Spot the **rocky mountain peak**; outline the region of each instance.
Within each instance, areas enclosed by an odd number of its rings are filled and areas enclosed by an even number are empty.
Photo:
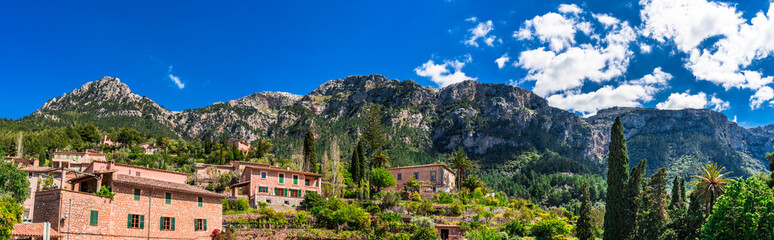
[[[265,108],[269,109],[278,110],[284,107],[292,105],[296,102],[302,98],[302,96],[290,93],[284,92],[269,92],[267,91],[265,92],[254,93],[236,100],[227,101],[229,105],[236,106],[249,107],[257,109]]]

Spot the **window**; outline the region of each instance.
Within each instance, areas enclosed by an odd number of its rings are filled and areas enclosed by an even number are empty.
[[[261,178],[265,179],[266,177],[266,172],[261,172]]]
[[[397,175],[397,180],[402,180],[402,175],[403,174],[399,173]]]
[[[128,214],[127,228],[140,229],[144,229],[144,215],[142,215]]]
[[[430,180],[433,181],[437,180],[436,179],[436,172],[434,171],[432,172],[431,173]]]
[[[296,185],[298,184],[298,175],[293,175],[293,184]]]
[[[141,172],[137,171],[136,174],[136,176],[139,176],[137,177],[141,176]]]
[[[171,204],[171,193],[167,192],[166,194],[165,192],[165,203],[167,204]]]
[[[282,188],[275,188],[275,195],[278,196],[286,196],[288,195],[287,190],[288,189]]]
[[[268,193],[268,187],[264,186],[259,186],[259,192],[264,193]]]
[[[141,189],[134,189],[134,200],[140,200],[141,193]]]
[[[203,206],[203,199],[202,197],[198,197],[197,199],[198,203],[198,206],[201,207]]]
[[[99,225],[98,224],[98,211],[94,210],[91,210],[90,213],[90,225],[95,226]]]
[[[173,231],[175,230],[175,218],[165,217],[161,217],[160,220],[160,230],[164,230]]]
[[[281,174],[278,174],[279,183],[284,183],[284,174],[280,173]]]
[[[295,190],[291,189],[290,192],[291,197],[300,197],[300,190]]]
[[[195,221],[194,228],[195,226],[195,231],[206,231],[207,229],[207,220],[205,219],[194,219]]]
[[[414,172],[414,179],[416,180],[420,179],[418,177],[418,172]]]
[[[310,185],[310,180],[309,179],[305,179],[305,184],[303,185],[308,186]]]

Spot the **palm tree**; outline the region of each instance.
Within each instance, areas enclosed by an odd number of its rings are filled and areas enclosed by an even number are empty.
[[[452,167],[457,170],[456,182],[456,186],[459,188],[462,182],[465,171],[472,168],[472,162],[468,158],[465,152],[460,148],[451,155],[449,161]]]
[[[373,158],[372,162],[373,166],[373,168],[386,168],[390,167],[390,158],[387,156],[381,153],[377,153]]]
[[[711,210],[715,203],[716,199],[725,193],[725,187],[735,178],[726,176],[732,172],[723,173],[725,167],[720,167],[715,163],[708,164],[704,167],[699,169],[701,174],[693,176],[695,179],[693,183],[694,187],[694,191],[697,191],[697,195],[701,198],[710,210]]]

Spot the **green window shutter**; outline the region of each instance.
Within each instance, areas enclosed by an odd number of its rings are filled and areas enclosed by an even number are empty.
[[[171,230],[174,231],[175,229],[175,218],[173,218],[175,217],[171,218]]]
[[[98,224],[98,211],[92,210],[91,209],[90,216],[90,225],[95,226],[99,225]]]
[[[140,229],[144,229],[144,215],[139,215],[139,227]]]
[[[168,204],[172,203],[171,202],[171,193],[166,193],[165,196],[165,202]]]
[[[198,219],[194,219],[195,225],[194,223],[195,227],[194,225],[195,231],[198,231],[199,230]]]
[[[206,231],[207,231],[207,219],[203,219],[203,230]]]
[[[132,228],[132,218],[133,220],[132,214],[128,214],[127,227],[128,228]]]
[[[140,200],[141,190],[139,189],[134,189],[134,200]]]
[[[159,221],[160,229],[160,230],[164,230],[164,217],[160,217],[160,223]]]
[[[198,206],[201,207],[203,206],[203,199],[202,197],[198,197]]]

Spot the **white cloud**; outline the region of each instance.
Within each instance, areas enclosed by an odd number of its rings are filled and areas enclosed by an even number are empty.
[[[510,59],[507,54],[505,54],[495,60],[496,64],[497,64],[498,68],[502,69],[509,60],[510,62]]]
[[[423,77],[430,77],[432,81],[439,85],[440,88],[448,86],[452,84],[468,80],[475,80],[478,78],[469,77],[463,72],[461,70],[467,62],[472,61],[468,54],[465,61],[453,60],[446,60],[441,64],[435,64],[433,60],[430,60],[422,65],[414,69],[416,74]]]
[[[619,24],[620,20],[607,14],[593,14],[593,17],[597,19],[599,22],[607,27],[614,26],[618,24]]]
[[[761,105],[763,103],[773,98],[774,98],[774,91],[771,87],[765,86],[755,92],[750,98],[750,108],[753,110],[758,109]]]
[[[473,16],[474,17],[471,17],[467,19],[464,20],[466,21],[475,22],[477,21],[477,17]]]
[[[570,46],[575,43],[574,36],[576,32],[576,21],[575,21],[557,13],[548,13],[542,16],[537,16],[530,20],[525,21],[524,26],[515,32],[513,36],[519,39],[533,39],[533,37],[537,37],[542,43],[549,43],[550,48],[554,51],[560,51]]]
[[[697,93],[699,94],[692,95],[687,91],[683,93],[672,93],[666,101],[657,104],[656,108],[664,110],[698,109],[701,109],[709,107],[716,111],[723,111],[729,108],[730,103],[718,98],[714,96],[708,99],[707,93],[701,92]]]
[[[646,54],[651,52],[652,51],[652,47],[646,44],[643,43],[639,45],[639,46],[641,53]]]
[[[185,86],[185,85],[180,79],[180,78],[172,74],[172,72],[173,66],[169,66],[168,69],[168,76],[175,84],[179,89],[183,89]]]
[[[596,114],[598,110],[617,106],[626,107],[638,107],[642,106],[641,102],[651,101],[653,98],[652,96],[656,90],[653,88],[645,86],[624,84],[615,88],[609,85],[592,92],[579,94],[566,93],[553,95],[546,98],[549,102],[551,106],[557,107],[562,109],[571,110],[578,112],[585,116],[591,116]]]
[[[759,12],[749,21],[743,18],[741,13],[732,5],[704,0],[643,0],[639,3],[644,7],[640,13],[644,23],[642,34],[662,42],[669,40],[673,41],[679,50],[689,55],[685,67],[690,70],[697,79],[711,82],[727,89],[734,88],[755,90],[756,92],[750,99],[751,108],[756,109],[764,102],[769,90],[763,90],[767,85],[771,84],[774,78],[770,76],[763,77],[761,72],[747,69],[754,61],[766,58],[774,53],[774,19],[770,19],[774,14],[774,8],[770,5],[767,13]],[[712,37],[717,37],[715,42],[710,46],[704,46],[700,43]]]
[[[655,94],[667,87],[667,82],[672,79],[672,75],[668,73],[663,72],[660,67],[656,67],[653,72],[639,79],[628,81],[617,87],[607,85],[595,91],[587,93],[580,93],[577,91],[571,91],[553,95],[546,98],[551,106],[567,110],[572,110],[580,113],[585,116],[595,115],[598,110],[617,106],[624,107],[638,107],[642,106],[642,102],[648,102],[653,100]]]
[[[469,29],[472,35],[469,39],[465,41],[465,44],[478,47],[478,43],[476,40],[480,38],[484,39],[485,43],[490,46],[493,46],[493,43],[496,37],[494,35],[490,36],[486,36],[494,29],[493,24],[491,20],[484,22],[479,22],[477,26],[473,28]]]
[[[578,14],[583,13],[583,10],[576,5],[574,4],[560,4],[558,10],[559,12],[564,13],[569,13]]]
[[[574,38],[576,22],[583,22],[582,19],[569,19],[556,13],[548,13],[525,22],[525,26],[514,35],[521,39],[530,39],[535,35],[542,43],[548,43],[550,50],[541,48],[524,51],[520,54],[517,65],[528,71],[527,80],[536,81],[533,91],[542,97],[558,92],[580,88],[587,80],[599,83],[623,75],[628,67],[629,59],[633,53],[628,48],[629,43],[635,39],[636,34],[626,21],[614,26],[601,38],[596,39],[591,43],[574,46],[575,42]]]

